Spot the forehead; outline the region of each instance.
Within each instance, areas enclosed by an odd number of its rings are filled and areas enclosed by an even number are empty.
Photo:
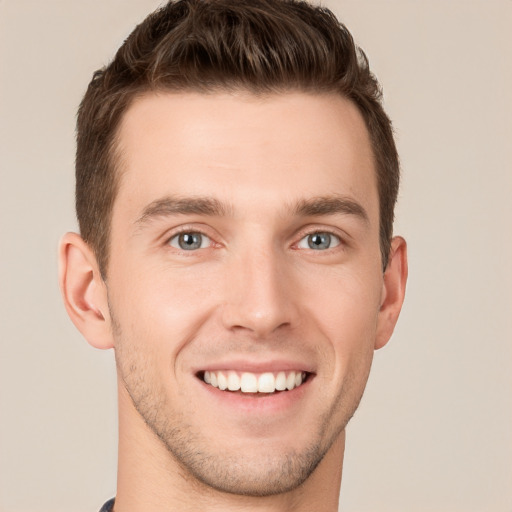
[[[120,185],[113,212],[121,209],[124,215],[136,217],[146,205],[167,195],[192,196],[212,196],[242,209],[253,206],[262,211],[312,196],[339,194],[349,196],[363,204],[370,216],[377,215],[378,203],[374,162],[368,133],[361,115],[355,105],[339,95],[331,94],[284,93],[256,96],[250,93],[208,93],[150,93],[136,100],[125,113],[118,135],[118,151],[120,155]]]

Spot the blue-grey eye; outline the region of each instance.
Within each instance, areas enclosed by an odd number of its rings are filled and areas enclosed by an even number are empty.
[[[308,235],[299,241],[297,247],[303,249],[324,250],[332,248],[338,246],[341,242],[340,238],[335,235],[331,233],[325,232],[316,232]]]
[[[178,249],[189,251],[194,250],[200,249],[208,247],[211,243],[210,239],[205,235],[201,233],[197,232],[182,232],[172,237],[169,242],[169,245]]]

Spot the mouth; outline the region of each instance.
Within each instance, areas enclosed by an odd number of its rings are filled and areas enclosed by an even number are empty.
[[[245,394],[253,396],[265,396],[290,391],[303,385],[310,377],[311,373],[300,370],[269,372],[258,373],[246,372],[239,372],[231,370],[222,370],[220,371],[202,371],[198,372],[197,377],[208,385],[225,392]]]

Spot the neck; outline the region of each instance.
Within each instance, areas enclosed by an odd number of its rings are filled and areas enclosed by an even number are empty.
[[[241,496],[216,490],[200,482],[176,461],[159,438],[151,431],[137,413],[122,386],[120,386],[119,399],[119,442],[118,481],[115,512],[146,512],[157,510],[163,512],[180,511],[225,512],[245,510],[272,512],[304,512],[314,510],[318,512],[337,512],[345,441],[345,431],[340,434],[315,470],[305,482],[298,487],[288,492],[270,496]]]

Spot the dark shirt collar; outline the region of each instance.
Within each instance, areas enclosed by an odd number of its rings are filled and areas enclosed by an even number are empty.
[[[100,511],[101,512],[112,512],[115,500],[115,498],[112,498],[104,504]]]

